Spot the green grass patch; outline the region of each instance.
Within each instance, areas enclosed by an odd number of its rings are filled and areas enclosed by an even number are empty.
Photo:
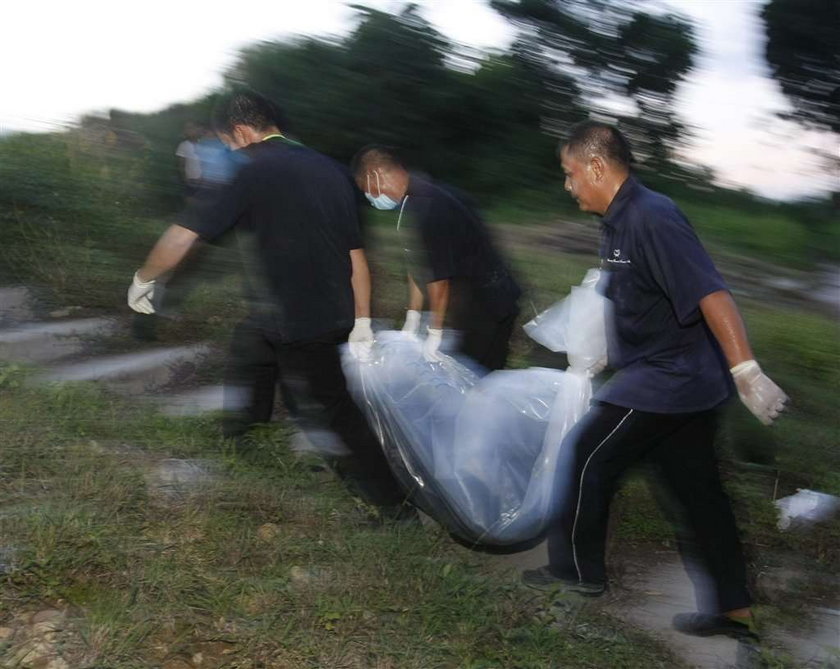
[[[0,469],[0,546],[14,549],[14,567],[1,577],[0,626],[14,613],[48,607],[68,608],[76,642],[66,644],[65,657],[72,666],[144,667],[203,653],[212,666],[365,667],[529,667],[674,666],[670,657],[650,641],[595,611],[581,612],[572,625],[555,625],[544,616],[544,604],[517,586],[514,574],[499,569],[488,557],[459,550],[443,532],[419,526],[375,525],[334,479],[286,450],[288,431],[282,424],[263,431],[249,460],[230,456],[210,420],[180,420],[151,416],[148,409],[110,395],[87,383],[33,389],[22,383],[26,370],[8,370],[0,410],[5,442]],[[174,495],[155,476],[163,462],[170,457],[201,458],[211,475],[195,487]]]

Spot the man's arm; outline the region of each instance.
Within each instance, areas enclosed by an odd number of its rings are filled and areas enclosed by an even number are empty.
[[[351,264],[352,268],[351,282],[354,295],[355,311],[355,322],[353,330],[349,334],[348,340],[350,353],[358,360],[367,361],[371,359],[374,336],[371,328],[370,309],[371,281],[368,263],[363,249],[357,248],[350,251]]]
[[[173,224],[161,236],[150,252],[143,266],[135,273],[127,295],[127,301],[130,308],[138,313],[147,314],[156,313],[152,300],[154,296],[156,281],[160,276],[174,269],[187,254],[198,238],[198,234],[180,225]]]
[[[177,224],[173,224],[163,233],[149,254],[144,264],[137,272],[137,278],[143,282],[154,281],[162,275],[176,267],[187,254],[198,238],[198,234]]]
[[[355,304],[355,318],[370,318],[371,282],[370,273],[365,253],[363,249],[359,248],[350,251],[352,271],[351,280]]]
[[[754,415],[765,425],[770,425],[783,409],[788,397],[772,380],[763,373],[753,355],[742,319],[733,299],[728,291],[721,290],[711,293],[700,300],[699,307],[707,324],[720,346],[729,366],[741,400]]]
[[[411,274],[406,275],[408,279],[409,295],[408,310],[418,312],[422,311],[424,300],[422,292],[417,285]]]
[[[429,306],[431,313],[431,321],[430,328],[435,329],[442,329],[449,300],[450,288],[450,279],[437,280],[427,284],[427,290],[429,297]]]
[[[721,290],[705,296],[699,303],[700,309],[706,322],[719,344],[730,368],[754,358],[744,324],[733,298],[728,291]]]

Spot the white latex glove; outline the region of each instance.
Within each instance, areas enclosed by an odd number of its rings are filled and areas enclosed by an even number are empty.
[[[571,355],[567,355],[570,369],[586,372],[591,379],[606,368],[607,364],[607,359],[606,355],[600,358],[593,363],[587,365],[587,362],[570,354]]]
[[[427,333],[428,333],[423,345],[423,355],[426,361],[433,362],[439,361],[443,358],[439,351],[442,339],[442,329],[436,329],[431,327],[427,328]]]
[[[143,314],[154,314],[155,310],[151,300],[152,300],[156,283],[155,280],[145,281],[141,281],[135,272],[132,283],[128,290],[127,299],[128,306],[136,312]]]
[[[758,363],[754,360],[748,360],[737,365],[730,370],[737,388],[741,400],[748,409],[765,425],[770,425],[783,409],[788,399],[787,395],[768,377],[763,373]]]
[[[406,311],[405,321],[401,332],[413,335],[417,335],[419,329],[421,318],[421,313],[418,311],[410,309]]]
[[[371,319],[367,317],[355,318],[355,325],[348,338],[349,348],[351,355],[358,360],[365,362],[370,360],[372,356],[372,349],[374,341],[374,336],[371,327]]]

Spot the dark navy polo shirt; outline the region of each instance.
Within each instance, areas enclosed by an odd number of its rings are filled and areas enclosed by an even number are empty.
[[[695,412],[710,409],[727,399],[731,391],[731,379],[720,348],[706,325],[699,307],[701,299],[712,293],[728,289],[688,221],[671,199],[646,188],[631,175],[621,187],[603,217],[600,254],[603,273],[602,291],[612,304],[611,324],[608,328],[608,353],[610,366],[619,371],[596,393],[596,399],[640,411],[663,413]]]

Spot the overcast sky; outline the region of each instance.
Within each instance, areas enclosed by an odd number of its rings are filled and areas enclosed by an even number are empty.
[[[150,111],[197,97],[220,84],[222,71],[231,63],[240,47],[257,40],[280,39],[296,34],[342,35],[353,25],[354,12],[345,0],[243,0],[233,3],[214,0],[148,0],[141,4],[116,3],[112,0],[51,0],[6,4],[1,12],[4,30],[0,46],[0,130],[42,130],[74,119],[81,113],[115,107],[133,111]],[[776,112],[789,108],[764,64],[760,0],[651,0],[661,6],[693,18],[701,47],[696,67],[679,90],[679,111],[683,119],[697,128],[695,144],[687,151],[689,159],[712,167],[727,185],[744,186],[769,197],[786,198],[818,193],[831,187],[830,180],[812,150],[836,151],[836,139],[799,129],[793,124],[776,119]],[[420,0],[424,15],[450,39],[480,48],[504,48],[513,36],[512,28],[480,0]],[[403,6],[402,0],[360,0],[356,3],[394,12]]]

